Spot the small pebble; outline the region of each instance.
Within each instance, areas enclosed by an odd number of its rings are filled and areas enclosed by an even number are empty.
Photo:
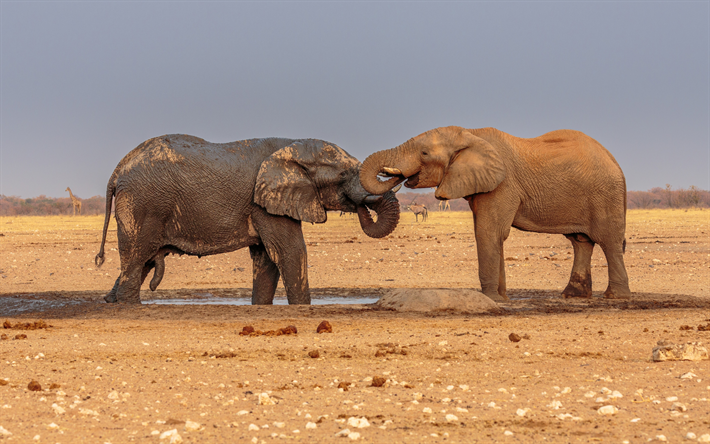
[[[597,410],[598,414],[603,415],[612,415],[617,414],[618,410],[615,406],[611,405],[606,405],[601,407]]]

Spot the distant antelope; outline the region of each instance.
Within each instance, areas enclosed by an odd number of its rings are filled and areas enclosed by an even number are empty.
[[[422,205],[416,204],[412,204],[409,206],[409,210],[413,212],[415,216],[416,221],[418,222],[418,218],[421,213],[422,216],[422,221],[425,222],[428,216],[428,211],[425,205],[421,204]]]
[[[79,212],[80,215],[81,213],[82,203],[80,199],[73,195],[72,191],[68,186],[65,191],[68,191],[70,195],[71,201],[72,199],[73,217],[74,215],[75,217],[77,208],[78,208]]]

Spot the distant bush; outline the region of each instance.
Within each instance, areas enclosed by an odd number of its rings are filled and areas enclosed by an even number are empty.
[[[10,196],[0,195],[0,216],[33,215],[70,215],[73,213],[72,206],[72,200],[68,197],[64,198],[51,198],[43,195],[33,198],[23,199],[16,196]],[[82,215],[95,215],[104,214],[105,210],[105,197],[101,196],[95,196],[87,199],[81,199],[82,205]]]
[[[630,209],[672,208],[706,208],[710,207],[710,191],[702,190],[695,186],[691,186],[687,189],[682,189],[672,190],[671,186],[667,184],[665,188],[655,187],[648,191],[628,191],[627,206]]]
[[[669,184],[665,188],[655,187],[648,191],[627,191],[627,209],[684,208],[710,208],[710,191],[700,189],[694,186],[684,189],[672,190]],[[8,196],[0,195],[0,216],[31,215],[72,215],[72,206],[70,197],[52,198],[43,195],[33,198],[23,199],[16,196]],[[427,193],[399,192],[396,196],[403,208],[412,204],[424,204],[429,211],[438,211],[440,202],[435,197],[433,192]],[[95,196],[87,199],[82,199],[82,215],[100,215],[105,213],[105,196]],[[469,211],[469,206],[465,199],[455,199],[450,201],[450,207],[452,211]]]

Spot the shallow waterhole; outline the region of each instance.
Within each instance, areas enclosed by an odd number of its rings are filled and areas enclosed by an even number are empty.
[[[101,301],[95,301],[60,299],[51,300],[34,298],[10,297],[1,297],[0,302],[0,316],[10,317],[31,312],[41,312],[73,305],[85,303],[105,303]],[[224,297],[217,297],[209,293],[203,293],[190,298],[167,298],[143,300],[142,304],[149,305],[251,305],[251,297],[228,298]],[[311,305],[332,305],[373,304],[379,300],[378,296],[316,296],[312,296]],[[289,305],[286,297],[275,297],[272,305]]]

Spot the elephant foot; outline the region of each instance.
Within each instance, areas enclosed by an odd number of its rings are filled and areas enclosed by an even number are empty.
[[[562,295],[565,298],[592,298],[592,287],[591,274],[583,275],[579,273],[573,272],[569,282],[565,289],[563,290]]]
[[[496,291],[497,292],[492,292],[488,293],[484,292],[482,293],[491,299],[496,302],[504,302],[509,301],[509,299],[506,294],[501,295]]]
[[[617,290],[616,291],[611,289],[612,288],[608,288],[604,293],[604,298],[607,299],[620,299],[622,300],[631,298],[631,292],[628,290],[623,291]]]
[[[104,296],[104,298],[105,302],[110,303],[117,303],[117,298],[115,293],[108,293],[108,294]]]

